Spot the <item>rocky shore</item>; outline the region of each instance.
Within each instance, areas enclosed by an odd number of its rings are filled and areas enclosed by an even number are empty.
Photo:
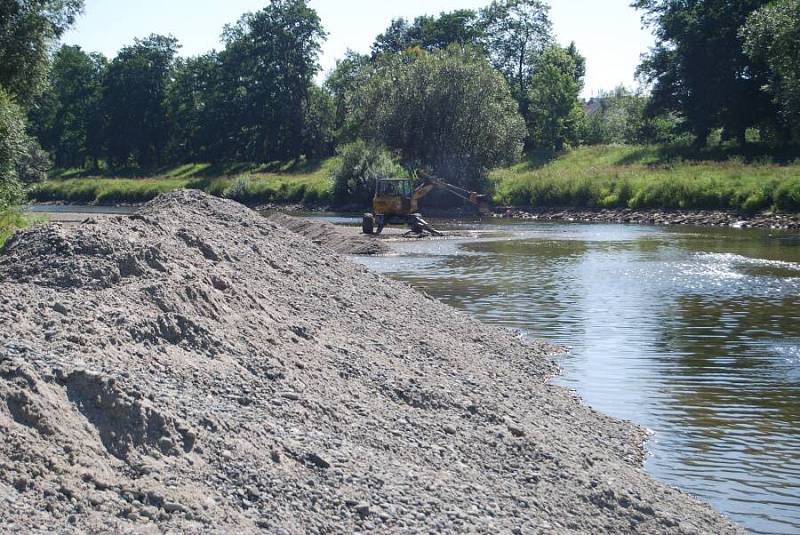
[[[682,225],[772,229],[781,230],[800,230],[800,214],[783,214],[779,213],[749,214],[721,211],[691,211],[612,209],[594,210],[568,209],[525,209],[512,207],[499,209],[494,217],[510,218],[537,221],[581,222],[586,223],[612,223],[662,225]]]
[[[740,529],[706,504],[652,479],[642,470],[644,430],[593,411],[568,391],[548,383],[557,369],[552,359],[558,348],[482,324],[401,284],[379,276],[235,203],[184,190],[163,196],[133,215],[38,226],[15,234],[0,252],[0,518],[0,532],[95,532],[338,533],[342,532],[605,533],[741,533]]]

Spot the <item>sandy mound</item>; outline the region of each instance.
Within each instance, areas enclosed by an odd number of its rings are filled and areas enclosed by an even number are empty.
[[[278,213],[269,216],[269,220],[313,241],[315,244],[323,246],[341,254],[360,255],[376,255],[387,254],[390,250],[388,245],[380,240],[377,236],[369,236],[342,228],[327,222],[316,220],[316,221]]]
[[[640,470],[642,432],[633,426],[593,413],[563,390],[545,383],[554,370],[547,345],[526,344],[504,331],[487,327],[402,285],[369,272],[234,203],[187,191],[162,196],[135,215],[72,227],[40,226],[15,235],[0,254],[0,434],[0,524],[5,531],[113,531],[336,532],[360,530],[558,531],[723,532],[736,529],[704,504],[653,481]]]

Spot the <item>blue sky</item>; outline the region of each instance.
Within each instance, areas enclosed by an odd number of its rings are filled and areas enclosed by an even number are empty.
[[[63,39],[64,43],[81,45],[87,51],[99,51],[110,57],[136,37],[143,37],[152,33],[173,34],[183,44],[181,55],[194,55],[219,47],[219,37],[224,24],[236,21],[244,12],[262,9],[267,0],[86,0],[86,9],[75,26]],[[629,7],[630,0],[551,0],[551,16],[558,39],[565,44],[574,40],[587,59],[586,97],[602,89],[610,89],[619,84],[634,85],[633,73],[641,55],[653,44],[650,32],[642,29],[638,12]],[[328,71],[348,48],[367,53],[374,37],[387,26],[392,18],[403,16],[408,18],[462,8],[476,9],[488,4],[490,0],[404,0],[395,2],[382,0],[311,0],[310,4],[317,10],[329,35],[321,59],[323,70]]]

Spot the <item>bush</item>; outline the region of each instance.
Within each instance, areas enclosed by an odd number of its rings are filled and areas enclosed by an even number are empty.
[[[243,203],[247,201],[249,197],[249,193],[251,189],[252,181],[251,176],[246,174],[247,175],[241,175],[235,178],[231,184],[223,190],[222,195],[223,197]]]
[[[369,78],[361,83],[354,97],[354,107],[346,129],[371,142],[384,145],[402,154],[403,160],[432,170],[434,174],[449,182],[471,189],[478,189],[490,168],[520,158],[526,131],[525,123],[504,77],[490,65],[483,53],[451,46],[447,51],[428,53],[422,51],[382,56]]]
[[[333,184],[332,193],[334,203],[340,206],[346,204],[355,204],[368,205],[374,193],[374,181],[380,177],[398,177],[407,176],[406,172],[387,149],[379,146],[370,145],[361,140],[337,148],[339,162],[333,171]]]
[[[26,143],[28,138],[25,132],[25,119],[21,109],[5,91],[0,86],[0,210],[4,210],[11,206],[20,202],[23,197],[23,190],[18,178],[18,166],[25,152]]]

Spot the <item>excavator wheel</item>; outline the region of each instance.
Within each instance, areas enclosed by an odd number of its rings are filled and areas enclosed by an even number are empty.
[[[377,224],[376,234],[380,235],[382,233],[386,223],[386,216],[384,215],[379,215],[375,218],[376,226]]]
[[[375,221],[373,214],[369,213],[363,214],[362,223],[362,230],[363,234],[371,235],[374,233]]]

